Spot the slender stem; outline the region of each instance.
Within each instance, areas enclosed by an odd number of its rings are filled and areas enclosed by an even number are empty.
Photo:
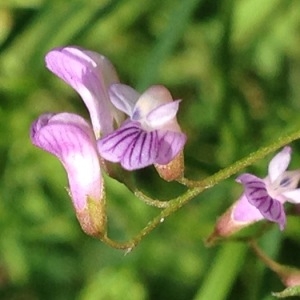
[[[100,240],[109,246],[116,249],[122,250],[126,250],[126,253],[129,253],[136,245],[133,239],[129,241],[125,242],[118,242],[111,239],[106,235],[104,236],[99,237]]]
[[[249,243],[250,246],[253,251],[259,259],[267,265],[270,269],[276,273],[281,273],[282,271],[283,266],[273,260],[264,253],[258,246],[256,241],[255,240],[251,240]]]
[[[137,189],[134,190],[134,195],[139,199],[145,203],[150,206],[153,206],[159,208],[165,208],[169,206],[169,201],[163,201],[155,199],[153,199],[150,197],[149,197],[139,190]]]
[[[134,237],[129,242],[120,243],[112,240],[106,236],[100,240],[117,249],[126,249],[130,251],[141,242],[140,241],[168,217],[206,189],[210,188],[218,183],[239,172],[246,167],[263,158],[270,153],[273,152],[287,144],[295,140],[300,138],[300,130],[291,134],[281,137],[273,143],[260,149],[246,157],[236,162],[230,166],[219,171],[213,175],[199,181],[195,181],[184,179],[179,180],[190,188],[186,192],[174,199],[168,201],[168,206],[165,208],[153,219]]]
[[[300,130],[285,136],[279,137],[276,141],[269,145],[261,148],[258,150],[252,153],[248,156],[219,171],[213,175],[201,180],[190,180],[186,178],[181,179],[179,182],[185,185],[190,188],[199,187],[204,187],[208,188],[213,186],[222,180],[226,179],[231,176],[239,172],[246,167],[263,158],[267,155],[290,143],[295,140],[300,139]]]
[[[205,188],[201,187],[202,188],[196,187],[198,188],[191,189],[182,195],[172,200],[168,201],[170,205],[164,209],[155,217],[135,236],[130,240],[126,242],[118,242],[111,239],[108,236],[104,236],[100,238],[103,242],[112,247],[117,249],[126,250],[129,252],[138,245],[141,240],[147,235],[151,232],[169,216],[176,211],[186,203],[200,193]]]

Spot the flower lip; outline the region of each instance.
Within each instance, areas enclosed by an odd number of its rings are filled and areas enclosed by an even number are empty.
[[[142,130],[138,122],[128,121],[121,127],[112,134],[98,141],[98,149],[101,156],[105,159],[114,162],[120,162],[123,167],[128,170],[132,170],[145,167],[154,163],[157,156],[157,149],[158,139],[157,132],[146,132]]]

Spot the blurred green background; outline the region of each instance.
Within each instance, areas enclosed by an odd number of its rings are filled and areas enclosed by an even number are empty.
[[[107,300],[179,299],[212,300],[231,299],[259,300],[273,299],[270,292],[284,289],[279,279],[259,262],[245,244],[227,243],[211,248],[205,248],[203,241],[212,230],[216,219],[241,193],[242,189],[232,178],[205,192],[169,218],[153,232],[131,253],[127,255],[83,234],[75,218],[71,202],[64,188],[67,184],[66,175],[57,159],[31,145],[29,139],[29,125],[40,113],[67,111],[80,113],[88,118],[86,110],[76,93],[44,68],[44,54],[52,48],[65,45],[76,45],[102,53],[114,63],[122,81],[142,91],[151,84],[159,83],[167,86],[175,99],[183,99],[178,118],[189,138],[185,149],[186,173],[189,178],[203,178],[275,139],[282,134],[300,127],[300,2],[296,0],[115,0],[111,1],[57,0],[0,0],[0,9],[0,196],[0,299],[49,299]],[[123,241],[135,234],[160,210],[146,206],[130,194],[123,185],[107,179],[107,196],[110,236]],[[282,234],[275,225],[259,240],[267,254],[283,263],[300,266],[300,217],[290,216],[286,230]],[[174,197],[184,190],[179,184],[162,182],[151,167],[135,173],[139,187],[152,196],[164,199]],[[265,177],[269,157],[246,170]],[[295,141],[292,166],[300,165],[300,145]]]

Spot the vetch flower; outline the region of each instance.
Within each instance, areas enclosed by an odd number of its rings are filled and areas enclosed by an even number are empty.
[[[117,74],[111,62],[105,57],[95,52],[82,49],[78,47],[67,46],[69,47],[56,48],[47,53],[45,58],[46,62],[46,67],[55,74],[76,90],[81,97],[90,113],[91,120],[96,137],[104,136],[110,133],[114,130],[114,120],[119,125],[123,120],[123,114],[114,107],[109,100],[108,89],[111,84],[119,82]]]
[[[264,218],[270,221],[278,223],[281,230],[283,230],[286,222],[286,217],[283,206],[284,202],[300,203],[300,190],[297,186],[300,178],[300,170],[292,171],[286,171],[291,158],[291,147],[286,146],[270,161],[268,169],[268,176],[262,180],[254,175],[245,173],[238,177],[237,181],[244,185],[245,191],[242,198],[235,208],[233,216],[237,221],[250,221],[259,219],[258,212],[261,214],[261,218]],[[247,202],[254,207],[255,211],[249,217],[249,212],[243,213],[248,205],[244,200],[245,198],[249,201]]]
[[[42,114],[32,125],[30,135],[32,143],[36,146],[58,157],[67,172],[69,184],[69,193],[72,199],[76,214],[83,230],[90,235],[98,236],[104,233],[106,221],[104,211],[104,189],[95,137],[91,126],[81,117],[75,114],[67,113],[61,113],[57,114]]]
[[[110,99],[116,108],[126,113],[130,118],[117,130],[98,141],[98,147],[100,155],[105,159],[112,162],[120,162],[123,167],[128,170],[133,170],[142,168],[154,164],[158,167],[167,165],[173,162],[174,159],[183,160],[181,152],[186,141],[186,136],[181,131],[176,118],[180,100],[173,101],[171,94],[165,87],[159,85],[150,87],[141,95],[129,86],[122,84],[112,84],[109,90]],[[173,170],[167,170],[169,173],[166,180],[172,180],[181,176],[183,169],[182,163],[181,163],[172,166]],[[174,169],[174,166],[178,169]]]
[[[268,168],[268,176],[262,179],[254,175],[247,173],[241,175],[237,178],[237,182],[241,183],[244,187],[244,192],[242,195],[225,214],[221,216],[217,222],[214,234],[210,237],[223,236],[228,236],[238,231],[238,230],[255,222],[265,219],[272,222],[278,223],[280,229],[283,230],[286,223],[286,215],[283,206],[285,202],[300,203],[300,190],[297,186],[300,179],[300,170],[286,171],[290,162],[292,149],[286,145],[280,152],[276,154],[270,162]]]

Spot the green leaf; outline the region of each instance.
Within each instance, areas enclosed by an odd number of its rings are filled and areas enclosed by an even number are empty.
[[[228,299],[228,294],[232,287],[240,270],[247,249],[245,245],[238,243],[229,243],[223,245],[213,263],[210,271],[205,278],[206,278],[199,291],[194,298],[194,300],[205,300],[210,299],[217,300]]]

